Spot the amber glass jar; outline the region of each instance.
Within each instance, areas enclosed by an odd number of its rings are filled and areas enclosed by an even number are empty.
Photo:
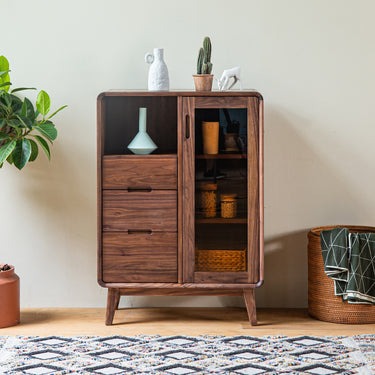
[[[203,217],[210,218],[216,216],[217,198],[217,183],[203,182],[199,186],[199,206],[202,213]]]
[[[224,218],[235,218],[237,214],[237,194],[221,194],[220,204],[221,208],[221,217]]]

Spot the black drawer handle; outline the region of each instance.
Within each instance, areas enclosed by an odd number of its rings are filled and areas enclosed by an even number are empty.
[[[152,230],[150,229],[128,229],[128,234],[150,234],[150,235],[152,234]]]
[[[152,188],[147,186],[143,187],[128,187],[127,190],[129,192],[151,192],[152,190]]]

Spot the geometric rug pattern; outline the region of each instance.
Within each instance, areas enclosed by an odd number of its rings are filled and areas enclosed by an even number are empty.
[[[91,336],[63,337],[59,336],[39,337],[15,336],[0,336],[0,374],[58,375],[67,374],[105,375],[110,374],[163,374],[170,375],[203,374],[253,375],[262,374],[300,374],[319,375],[342,374],[375,374],[375,335],[341,336],[330,337],[302,336],[295,337],[279,336],[265,336],[261,337],[247,336],[174,336],[142,335],[140,336],[109,336],[105,337]]]

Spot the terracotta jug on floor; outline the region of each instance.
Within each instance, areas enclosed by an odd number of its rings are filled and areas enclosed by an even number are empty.
[[[20,322],[20,287],[19,278],[16,274],[13,266],[9,266],[12,268],[8,270],[0,272],[0,328],[10,327],[16,325]]]

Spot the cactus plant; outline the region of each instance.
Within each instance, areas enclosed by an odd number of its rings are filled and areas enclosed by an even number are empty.
[[[211,54],[212,47],[210,39],[207,35],[203,41],[203,47],[200,48],[199,51],[197,63],[197,74],[211,74],[212,71]]]
[[[199,50],[197,64],[197,74],[202,74],[202,70],[204,58],[204,49],[201,47]]]

